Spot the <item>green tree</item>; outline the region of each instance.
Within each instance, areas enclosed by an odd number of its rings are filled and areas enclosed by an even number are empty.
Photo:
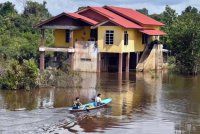
[[[148,10],[145,8],[141,8],[143,9],[139,9],[135,10],[145,15],[149,15]]]
[[[4,3],[0,3],[0,15],[4,16],[9,15],[16,15],[17,13],[16,9],[15,11],[15,6],[10,2],[6,2]]]
[[[176,58],[177,67],[181,73],[194,74],[198,73],[198,72],[200,69],[200,23],[200,14],[189,12],[191,13],[185,13],[177,18],[177,20],[172,24],[171,24],[169,33],[168,34],[168,40],[171,45],[172,43],[171,51],[172,49],[173,54]]]
[[[194,7],[190,6],[186,7],[186,8],[182,13],[183,15],[187,13],[198,13],[198,9]]]

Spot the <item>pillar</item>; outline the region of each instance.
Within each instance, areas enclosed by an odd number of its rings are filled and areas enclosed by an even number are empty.
[[[101,53],[99,52],[97,56],[97,72],[99,72],[100,74],[101,70]]]
[[[126,73],[129,73],[129,69],[130,59],[130,53],[127,53],[126,56]]]
[[[123,53],[119,53],[119,57],[118,68],[118,73],[121,74],[122,74],[122,70],[123,60]]]
[[[69,53],[69,57],[71,70],[74,70],[74,59],[75,61],[74,57],[74,53]]]
[[[136,67],[139,62],[139,52],[136,52]]]
[[[40,51],[40,72],[44,72],[45,66],[45,50],[40,49],[43,51]],[[40,48],[44,48],[44,35],[45,37],[44,33],[44,29],[41,29],[41,39]]]
[[[70,47],[76,48],[75,47],[73,43],[73,32],[74,31],[70,30]]]

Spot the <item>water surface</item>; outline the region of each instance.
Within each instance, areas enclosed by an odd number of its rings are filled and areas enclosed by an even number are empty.
[[[137,73],[124,74],[120,76],[116,73],[102,73],[101,75],[97,75],[94,73],[82,73],[83,80],[81,84],[82,88],[45,88],[29,91],[10,91],[0,90],[0,133],[6,134],[17,133],[39,133],[37,134],[44,133],[50,134],[61,133],[85,133],[89,132],[94,133],[113,133],[160,134],[200,134],[200,77],[190,77],[171,74],[163,71],[155,76],[150,73]],[[102,93],[102,98],[112,97],[113,101],[109,107],[99,110],[92,111],[74,115],[67,112],[66,107],[71,106],[75,97],[80,96],[82,103],[85,103],[92,100],[90,99],[98,93]]]

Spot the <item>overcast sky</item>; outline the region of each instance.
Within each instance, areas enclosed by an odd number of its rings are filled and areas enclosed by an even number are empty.
[[[62,12],[71,12],[75,11],[81,6],[97,6],[112,5],[116,6],[127,7],[135,9],[147,8],[148,9],[150,14],[155,13],[159,13],[163,11],[166,5],[169,5],[179,13],[183,10],[188,6],[190,5],[195,7],[199,9],[200,11],[200,0],[46,0],[47,4],[47,8],[48,8],[51,14],[56,15]],[[26,0],[0,0],[0,3],[7,1],[13,2],[16,6],[15,6],[18,11],[22,11],[23,7],[23,2],[21,2]],[[33,0],[41,3],[44,1],[42,0]]]

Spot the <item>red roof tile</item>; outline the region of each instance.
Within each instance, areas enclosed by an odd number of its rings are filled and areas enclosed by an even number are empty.
[[[88,9],[91,9],[97,12],[102,15],[104,15],[106,17],[112,22],[118,25],[122,26],[126,28],[130,28],[141,29],[142,27],[136,24],[135,23],[128,20],[108,10],[104,8],[100,7],[88,7]],[[79,13],[82,11],[77,12]],[[83,12],[85,11],[84,9]]]
[[[88,23],[92,25],[96,25],[98,22],[96,22],[96,21],[89,18],[76,13],[66,13],[65,11],[65,14],[72,17],[76,19],[79,19]]]
[[[166,35],[166,33],[161,31],[157,30],[145,29],[147,30],[139,30],[139,31],[148,35],[153,35],[151,36],[156,35]]]
[[[104,6],[104,8],[116,13],[122,16],[135,22],[137,22],[144,25],[150,25],[163,26],[164,24],[149,17],[139,12],[129,8],[124,8],[112,6]]]

